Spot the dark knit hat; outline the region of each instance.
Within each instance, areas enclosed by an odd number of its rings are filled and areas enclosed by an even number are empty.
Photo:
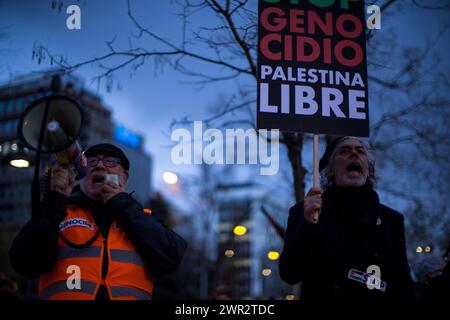
[[[129,170],[130,164],[130,163],[127,157],[123,151],[115,145],[107,143],[101,143],[103,144],[99,144],[92,146],[85,150],[84,154],[87,156],[92,156],[99,153],[103,153],[107,155],[114,156],[115,156],[120,159],[122,167],[126,170]]]
[[[325,151],[319,162],[319,172],[326,168],[330,160],[330,158],[337,146],[344,138],[350,138],[347,136],[343,136],[335,138],[328,146],[327,146]]]

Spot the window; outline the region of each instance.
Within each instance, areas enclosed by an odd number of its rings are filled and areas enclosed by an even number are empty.
[[[17,127],[19,123],[19,119],[13,119],[15,120],[11,120],[0,122],[0,135],[8,136],[15,135],[16,135],[17,131]]]
[[[26,107],[31,104],[34,99],[33,100],[33,96],[30,95],[26,97]]]
[[[47,96],[49,93],[50,92],[42,91],[37,94],[36,95],[36,99],[37,99]]]
[[[17,134],[17,130],[19,122],[19,119],[17,119],[13,121],[13,134],[15,135]]]
[[[3,100],[3,115],[8,115],[9,110],[9,106],[10,102],[9,100],[5,100],[4,102]]]
[[[2,123],[0,127],[1,134],[5,136],[9,134],[8,133],[9,121],[6,121],[2,122]]]
[[[6,103],[7,103],[6,110],[6,114],[8,114],[9,115],[14,113],[14,105],[13,101],[9,100],[7,100]]]
[[[9,120],[4,123],[4,134],[7,136],[11,135],[13,132],[13,121]]]
[[[24,98],[21,97],[16,100],[16,109],[18,112],[22,112],[25,108],[25,103]]]

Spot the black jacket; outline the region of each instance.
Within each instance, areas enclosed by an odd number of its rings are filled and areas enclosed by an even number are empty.
[[[119,193],[104,204],[90,200],[76,187],[70,198],[64,196],[56,192],[49,192],[47,209],[38,217],[30,220],[21,230],[13,242],[10,252],[11,264],[17,272],[27,277],[36,278],[51,271],[56,261],[57,251],[56,247],[59,225],[66,216],[66,205],[73,204],[88,209],[92,215],[103,236],[107,238],[109,230],[113,217],[121,224],[129,239],[133,243],[143,260],[151,276],[160,276],[172,272],[180,263],[187,246],[185,240],[169,229],[153,214],[144,214],[142,206],[127,193]],[[97,295],[97,299],[108,298],[103,287]],[[103,264],[103,276],[105,276],[108,269],[108,262],[106,258]]]
[[[322,210],[318,225],[313,225],[306,221],[303,212],[303,201],[290,208],[285,244],[279,262],[280,277],[289,284],[295,284],[303,281],[301,300],[314,303],[319,301],[342,302],[352,303],[358,301],[378,302],[409,301],[414,299],[413,287],[406,255],[403,215],[380,203],[375,191],[366,189],[361,193],[342,199],[342,194],[336,194],[337,204],[324,193]],[[357,269],[366,273],[368,265],[376,265],[380,267],[381,279],[387,283],[385,292],[375,289],[369,290],[365,284],[348,279],[349,269]],[[358,209],[350,204],[354,202],[358,203],[367,198],[366,204]],[[363,211],[359,216],[366,217],[360,221],[352,211]],[[342,215],[337,214],[335,207],[343,206]]]

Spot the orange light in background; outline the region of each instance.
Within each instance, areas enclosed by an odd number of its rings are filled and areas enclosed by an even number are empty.
[[[243,226],[239,225],[237,226],[235,226],[234,230],[233,228],[233,233],[238,236],[241,236],[246,234],[247,230],[247,228]]]
[[[267,255],[268,259],[272,260],[276,260],[278,259],[280,255],[279,252],[275,251],[269,251]]]
[[[144,213],[151,214],[152,214],[152,210],[148,208],[145,208],[143,209]]]
[[[265,268],[267,269],[263,269],[261,273],[262,273],[262,275],[267,277],[271,275],[272,272],[271,269]]]
[[[230,249],[229,249],[225,251],[224,255],[228,258],[230,258],[234,256],[234,251]]]

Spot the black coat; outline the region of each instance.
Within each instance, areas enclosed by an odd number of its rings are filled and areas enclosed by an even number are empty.
[[[315,302],[324,300],[343,302],[366,301],[377,302],[407,300],[414,299],[413,287],[406,255],[403,215],[380,203],[374,190],[370,190],[370,196],[372,200],[364,211],[373,211],[373,217],[361,232],[347,231],[343,233],[339,221],[334,218],[332,204],[324,194],[322,211],[318,224],[314,225],[306,221],[303,212],[303,201],[290,208],[285,244],[279,262],[280,277],[289,284],[296,284],[302,281],[301,298],[304,302]],[[380,267],[381,273],[381,279],[387,283],[385,293],[375,289],[369,290],[365,284],[348,279],[349,270],[353,268],[366,272],[368,265],[376,265]],[[344,210],[344,214],[348,216],[348,211]],[[355,229],[358,224],[349,227]]]
[[[36,278],[51,271],[56,261],[57,253],[56,245],[58,236],[59,225],[66,216],[66,204],[73,204],[88,209],[91,213],[95,222],[100,229],[103,237],[107,238],[109,230],[113,217],[121,224],[129,239],[133,243],[144,262],[147,269],[152,276],[164,275],[173,271],[180,263],[187,246],[186,241],[174,232],[169,229],[153,214],[144,214],[142,206],[130,195],[126,193],[117,194],[104,205],[88,199],[77,187],[69,199],[54,191],[49,192],[47,210],[38,217],[30,220],[21,230],[13,242],[10,252],[11,264],[17,272],[27,277]],[[103,263],[103,277],[108,269],[108,262],[106,258]],[[96,298],[106,298],[106,291],[100,290]]]

